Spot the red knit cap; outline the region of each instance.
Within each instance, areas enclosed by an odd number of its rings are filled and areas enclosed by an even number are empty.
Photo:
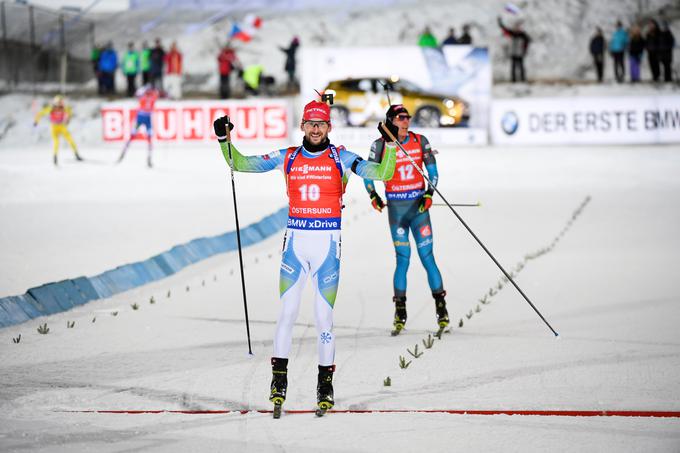
[[[304,108],[303,118],[302,116],[303,121],[316,120],[330,122],[330,106],[326,103],[315,101],[310,101]]]

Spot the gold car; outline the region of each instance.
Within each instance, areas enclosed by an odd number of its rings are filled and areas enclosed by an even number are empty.
[[[334,103],[331,107],[331,118],[334,125],[347,126],[367,126],[384,119],[386,111],[390,104],[403,104],[413,117],[412,125],[422,127],[459,126],[467,126],[469,119],[469,104],[456,96],[444,96],[428,92],[411,82],[394,77],[388,79],[365,77],[331,81],[323,92],[334,94]]]

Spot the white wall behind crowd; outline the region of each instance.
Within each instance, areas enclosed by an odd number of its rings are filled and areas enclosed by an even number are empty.
[[[680,143],[680,96],[642,96],[638,97],[598,97],[522,99],[508,99],[494,100],[492,104],[491,125],[491,135],[493,143],[502,145],[523,144],[647,144]]]

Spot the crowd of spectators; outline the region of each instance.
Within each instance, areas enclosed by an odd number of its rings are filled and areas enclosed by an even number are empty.
[[[160,38],[156,38],[154,46],[150,47],[146,41],[142,42],[141,47],[137,49],[134,42],[128,42],[126,51],[119,57],[111,41],[103,46],[95,46],[91,53],[91,61],[97,82],[97,90],[99,94],[110,96],[117,94],[115,82],[116,71],[120,69],[126,80],[125,94],[129,97],[135,96],[138,86],[149,86],[167,94],[170,99],[182,99],[182,77],[183,71],[182,54],[174,41],[171,45],[169,51],[165,50]]]
[[[595,66],[598,81],[602,83],[604,76],[605,57],[607,48],[612,58],[615,78],[620,84],[626,80],[626,53],[628,57],[629,79],[631,83],[641,82],[640,71],[646,56],[653,82],[673,82],[672,64],[675,41],[674,35],[665,21],[659,22],[653,18],[640,23],[632,23],[628,29],[624,28],[622,21],[617,21],[615,29],[611,36],[608,46],[601,28],[597,27],[594,35],[590,41],[589,49]]]
[[[447,36],[439,44],[439,42],[432,32],[429,26],[426,26],[419,36],[418,39],[418,46],[425,47],[436,48],[451,45],[471,45],[473,40],[470,34],[470,25],[465,23],[462,27],[462,34],[456,35],[455,27],[449,27]]]
[[[598,82],[604,82],[607,54],[610,55],[614,78],[619,83],[626,81],[626,67],[631,83],[641,82],[641,69],[646,59],[653,82],[671,82],[673,78],[672,64],[675,39],[666,22],[649,19],[643,22],[632,23],[627,29],[618,21],[608,41],[601,26],[596,28],[588,44]],[[149,86],[158,90],[172,99],[182,99],[183,67],[183,55],[174,41],[166,51],[160,38],[155,38],[153,48],[144,40],[138,48],[134,42],[129,42],[126,50],[119,57],[111,41],[92,50],[91,60],[96,77],[98,94],[109,96],[116,94],[116,71],[120,70],[126,81],[125,95],[132,98],[139,86]],[[238,58],[232,42],[228,41],[217,54],[218,90],[219,98],[226,99],[234,96],[234,86],[238,84],[238,95],[244,92],[250,95],[271,94],[275,81],[273,77],[267,74],[261,63],[244,66]],[[527,80],[524,61],[532,39],[523,28],[520,20],[507,27],[498,16],[497,23],[504,36],[508,39],[506,48],[510,63],[510,78],[512,82],[523,82]],[[440,42],[427,25],[419,35],[417,42],[419,46],[429,48],[441,48],[452,45],[473,45],[469,24],[462,24],[462,33],[458,34],[452,26]],[[288,93],[299,91],[296,57],[300,44],[300,37],[294,36],[287,46],[277,47],[285,55],[283,68],[287,76],[287,82],[280,89]]]

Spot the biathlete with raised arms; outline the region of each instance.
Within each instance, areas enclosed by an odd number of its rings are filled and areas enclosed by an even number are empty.
[[[437,323],[442,330],[449,324],[449,320],[441,274],[435,262],[433,251],[433,233],[428,210],[432,204],[433,187],[426,188],[425,179],[400,149],[397,153],[397,162],[394,177],[385,182],[385,195],[387,203],[378,195],[372,178],[365,178],[364,183],[374,208],[380,212],[387,205],[390,230],[396,254],[396,267],[393,279],[395,313],[393,322],[394,328],[393,334],[397,334],[404,328],[407,318],[406,304],[407,272],[409,266],[411,251],[409,239],[409,230],[413,234],[418,254],[427,274],[428,281],[435,303]],[[410,117],[408,110],[402,104],[390,105],[386,113],[385,123],[409,155],[421,170],[424,165],[430,181],[436,186],[438,177],[436,161],[429,142],[425,136],[409,131]],[[384,158],[385,138],[379,138],[372,143],[368,161],[379,162]]]
[[[387,144],[381,163],[368,162],[344,147],[331,144],[328,135],[331,131],[330,108],[326,103],[312,101],[305,106],[300,127],[304,134],[302,145],[280,149],[264,155],[244,156],[231,144],[227,143],[227,127],[234,128],[227,116],[214,121],[215,132],[225,159],[230,163],[229,152],[230,147],[234,171],[259,173],[279,169],[284,174],[289,202],[287,227],[284,238],[279,284],[281,307],[273,343],[272,371],[273,375],[270,390],[270,400],[275,403],[275,412],[285,400],[287,388],[287,365],[292,342],[292,334],[307,277],[311,276],[315,294],[314,301],[319,365],[318,369],[317,402],[319,409],[326,410],[334,405],[332,379],[334,370],[335,342],[333,331],[333,309],[338,288],[340,264],[340,234],[344,190],[351,173],[375,180],[389,180],[393,175],[396,159],[395,143]]]

